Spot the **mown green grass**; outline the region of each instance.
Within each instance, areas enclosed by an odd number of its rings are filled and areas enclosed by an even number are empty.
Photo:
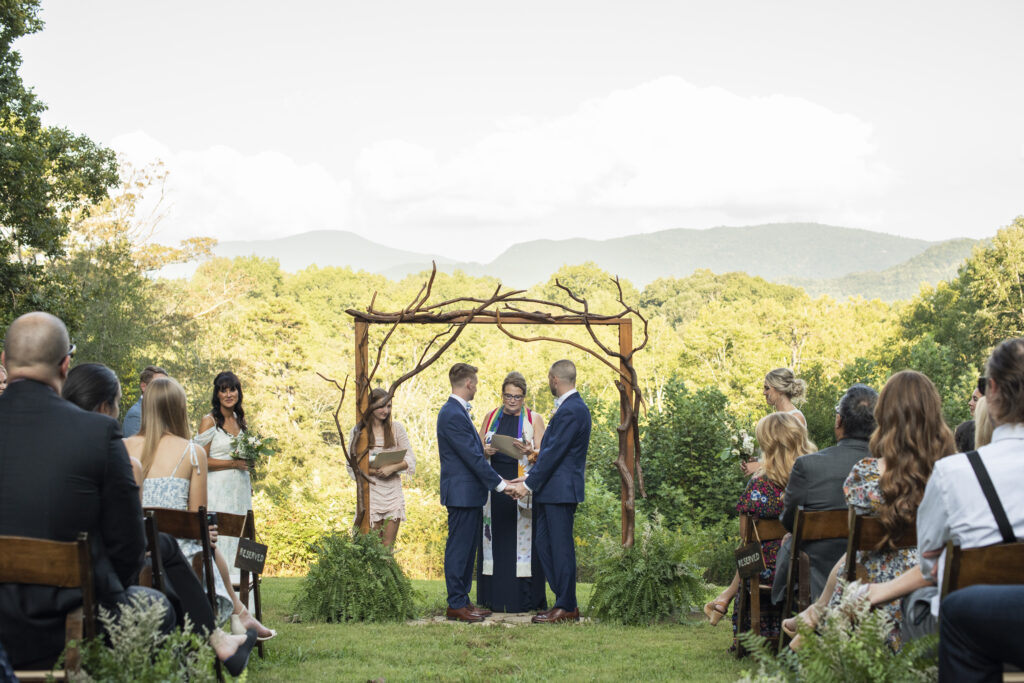
[[[266,645],[266,660],[251,659],[247,680],[252,683],[268,681],[364,681],[383,678],[388,681],[514,681],[563,679],[573,681],[735,681],[749,662],[739,662],[726,652],[731,642],[731,630],[726,620],[714,629],[701,619],[686,623],[645,628],[586,623],[546,626],[465,625],[448,622],[422,625],[392,624],[332,624],[288,623],[289,606],[301,579],[269,578],[263,583],[264,621],[280,634]],[[425,613],[438,614],[443,609],[445,591],[443,581],[415,581],[414,585],[420,593],[419,607]],[[590,585],[579,585],[580,603],[586,605]]]

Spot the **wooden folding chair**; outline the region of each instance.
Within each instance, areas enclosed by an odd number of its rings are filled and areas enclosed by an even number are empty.
[[[65,638],[67,643],[96,637],[97,631],[97,607],[93,572],[87,532],[80,532],[76,541],[66,542],[11,536],[0,536],[0,583],[19,583],[81,589],[83,606],[69,613],[65,621]],[[69,648],[66,652],[63,671],[16,671],[15,675],[22,681],[66,680],[69,674],[80,670],[80,653],[77,648]]]
[[[143,508],[147,521],[147,533],[152,532],[151,548],[156,548],[156,554],[152,558],[155,565],[159,559],[159,550],[157,536],[160,531],[179,539],[195,540],[199,542],[202,551],[197,557],[200,566],[195,568],[196,560],[192,561],[197,574],[202,575],[211,609],[217,614],[217,605],[214,572],[215,571],[213,551],[211,546],[205,506],[199,506],[197,511],[152,507]],[[215,659],[215,666],[218,680],[223,680],[222,668],[219,659]]]
[[[880,521],[877,517],[857,514],[854,507],[850,506],[848,510],[848,519],[849,533],[846,554],[846,561],[844,576],[847,581],[855,581],[858,577],[858,569],[862,579],[866,577],[862,566],[856,563],[857,551],[875,551],[885,534],[885,530]],[[916,526],[912,524],[896,542],[895,547],[899,549],[917,547]]]
[[[228,537],[243,538],[256,542],[254,515],[251,509],[244,515],[221,512],[216,512],[218,524],[218,535]],[[250,592],[253,597],[253,614],[258,621],[262,622],[261,575],[240,569],[239,582],[232,584],[242,603],[248,605]],[[260,658],[264,658],[264,642],[257,642],[257,648]],[[235,558],[226,558],[230,566],[233,566]]]
[[[964,549],[949,540],[946,545],[945,562],[940,600],[957,589],[979,584],[992,585],[1013,585],[1024,584],[1024,542],[994,544],[981,547]],[[1024,682],[1024,672],[1012,669],[1004,672],[1003,681]]]
[[[148,565],[144,566],[139,575],[138,585],[152,588],[164,593],[164,581],[157,527],[154,513],[151,509],[144,511],[144,525],[147,543],[147,555],[150,561]]]
[[[791,552],[787,574],[786,596],[783,617],[794,615],[794,582],[797,586],[796,611],[802,611],[810,605],[810,558],[802,549],[804,542],[833,539],[848,539],[848,510],[809,511],[800,506],[795,514],[792,536]],[[780,647],[783,645],[786,637],[784,633],[780,635]]]
[[[761,597],[767,596],[770,605],[772,586],[763,584],[754,579],[742,579],[736,599],[737,633],[752,629],[760,635],[769,639],[777,650],[780,639],[776,636],[770,637],[761,632]],[[745,545],[757,541],[761,543],[774,540],[781,540],[787,532],[779,520],[765,520],[749,514],[745,514],[740,517],[740,527],[741,543]],[[745,649],[738,644],[736,652],[738,658],[746,654]],[[749,612],[749,623],[746,618]],[[749,595],[749,610],[747,605]]]

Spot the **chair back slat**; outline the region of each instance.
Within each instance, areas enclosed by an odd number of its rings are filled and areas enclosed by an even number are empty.
[[[145,512],[152,512],[157,528],[162,532],[181,539],[201,540],[206,528],[205,521],[205,514],[201,517],[194,511],[155,507],[146,507]]]
[[[946,559],[942,589],[942,597],[957,589],[976,584],[1007,585],[1024,583],[1024,542],[996,544],[982,547],[964,549],[950,541],[946,545]]]
[[[845,579],[851,581],[856,579],[856,556],[858,551],[875,551],[885,535],[885,529],[880,519],[874,516],[858,515],[854,507],[850,506],[848,511],[849,527],[849,533],[846,554]],[[895,541],[895,548],[901,549],[917,547],[916,525],[912,525]]]
[[[28,584],[48,585],[64,588],[81,588],[80,559],[78,541],[65,542],[13,536],[0,536],[0,583],[6,582]]]
[[[245,536],[247,520],[247,515],[222,512],[216,511],[217,519],[218,535],[222,536],[240,538]],[[229,561],[235,559],[229,557]]]

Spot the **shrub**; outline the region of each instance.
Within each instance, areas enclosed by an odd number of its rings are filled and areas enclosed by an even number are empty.
[[[613,493],[602,487],[600,482],[588,467],[585,501],[579,505],[575,519],[574,534],[576,545],[577,571],[577,580],[583,582],[593,582],[596,578],[605,543],[619,543],[621,538],[621,500],[618,492]]]
[[[703,569],[703,579],[709,583],[717,585],[727,585],[731,582],[736,571],[736,560],[734,550],[740,545],[738,518],[724,519],[712,525],[701,527],[689,522],[680,527],[680,533],[686,536],[692,546],[694,564]]]
[[[121,607],[117,614],[100,607],[99,619],[109,639],[109,648],[101,636],[88,641],[81,646],[81,672],[74,680],[119,683],[195,682],[215,680],[213,669],[214,652],[202,637],[192,632],[186,616],[186,628],[165,636],[158,631],[167,607],[143,594],[131,595],[127,605]]]
[[[363,534],[333,533],[321,539],[313,548],[316,559],[300,587],[292,610],[304,620],[334,622],[353,621],[402,621],[413,615],[413,591],[410,582],[376,533]]]
[[[657,518],[644,523],[633,548],[624,548],[618,545],[617,540],[605,542],[605,553],[597,566],[597,576],[589,604],[590,614],[595,617],[625,624],[636,625],[650,624],[670,618],[678,619],[679,615],[691,605],[701,599],[704,586],[697,569],[688,557],[689,549],[684,537],[662,526],[661,519]]]
[[[934,681],[938,675],[933,653],[937,644],[937,634],[908,643],[895,654],[887,642],[887,637],[892,628],[892,621],[885,610],[871,610],[867,596],[858,596],[855,583],[842,593],[840,605],[826,609],[817,635],[812,628],[801,622],[798,627],[803,645],[795,652],[788,649],[778,655],[769,652],[765,639],[751,632],[740,634],[740,640],[760,667],[753,678],[748,674],[744,681],[843,681],[849,683],[884,683],[908,681]]]

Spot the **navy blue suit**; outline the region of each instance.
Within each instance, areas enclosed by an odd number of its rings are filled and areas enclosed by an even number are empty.
[[[524,482],[533,493],[535,540],[538,554],[546,577],[556,597],[555,607],[570,611],[577,609],[576,592],[576,563],[573,530],[575,512],[578,504],[584,500],[586,459],[591,429],[591,416],[588,408],[577,392],[565,399],[553,416],[544,435],[537,461]]]
[[[488,492],[498,486],[502,479],[486,461],[479,435],[466,410],[456,399],[450,397],[439,413],[437,423],[437,435],[441,469],[440,474],[440,502],[448,508],[448,535],[445,551],[444,570],[448,596],[448,606],[456,610],[468,605],[477,545],[482,518],[482,507],[486,501]]]

